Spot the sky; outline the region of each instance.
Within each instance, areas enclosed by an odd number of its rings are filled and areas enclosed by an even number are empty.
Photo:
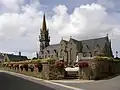
[[[51,35],[51,40],[50,44],[55,44],[60,42],[61,38],[68,40],[70,36],[78,40],[88,39],[102,37],[106,36],[107,33],[108,35],[111,40],[112,44],[112,49],[115,56],[115,51],[116,51],[120,52],[120,39],[119,41],[120,35],[120,0],[0,0],[0,52],[11,53],[18,54],[19,51],[22,51],[22,55],[26,55],[30,58],[35,56],[35,52],[39,52],[39,37],[40,29],[42,25],[42,20],[44,12],[46,14],[47,28],[49,29],[50,37]]]

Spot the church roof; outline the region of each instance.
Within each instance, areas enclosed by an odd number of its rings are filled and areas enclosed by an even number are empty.
[[[79,45],[81,43],[83,47],[83,51],[85,52],[89,50],[90,51],[96,50],[95,49],[95,47],[100,47],[101,50],[104,50],[102,49],[106,46],[105,45],[108,41],[108,37],[103,37],[99,38],[91,39],[79,41],[80,42]],[[85,49],[86,48],[88,49]]]
[[[60,45],[61,44],[53,44],[51,45],[50,45],[43,49],[45,50],[42,51],[47,50],[51,50],[55,49],[58,50]]]

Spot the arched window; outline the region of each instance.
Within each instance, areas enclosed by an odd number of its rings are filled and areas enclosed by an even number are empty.
[[[89,49],[88,45],[86,45],[87,49]]]
[[[44,54],[44,51],[41,51],[42,54]]]
[[[48,49],[47,51],[48,55],[50,52]]]
[[[92,57],[92,53],[90,52],[89,51],[89,56]]]
[[[58,53],[56,49],[54,49],[54,54],[55,52],[56,57],[58,57]]]
[[[45,58],[47,58],[47,54],[46,53]]]
[[[86,57],[87,55],[87,53],[85,52],[83,52],[83,57]]]
[[[97,43],[97,47],[100,48],[100,47]]]
[[[54,50],[55,54],[57,52],[55,48]]]
[[[53,56],[54,55],[51,55],[51,59]]]
[[[62,53],[63,49],[60,50],[60,54],[62,57],[63,54]]]
[[[98,51],[95,51],[94,54],[94,56],[97,56],[98,55]]]

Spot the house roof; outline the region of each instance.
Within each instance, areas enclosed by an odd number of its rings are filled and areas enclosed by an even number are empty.
[[[0,60],[1,62],[4,58],[4,56],[1,52],[0,54]]]
[[[28,59],[27,56],[22,56],[11,54],[6,54],[10,60],[14,61],[15,60],[19,60],[17,61],[23,60],[27,60]]]

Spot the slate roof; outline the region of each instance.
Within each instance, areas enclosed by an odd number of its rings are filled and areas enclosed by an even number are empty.
[[[21,60],[27,60],[28,59],[27,56],[22,56],[11,54],[7,54],[8,58],[13,61],[16,60],[20,61]]]
[[[74,44],[76,44],[78,49],[76,49],[80,52],[93,52],[99,47],[98,51],[99,50],[103,50],[107,42],[108,44],[109,42],[109,40],[107,36],[105,37],[91,39],[83,40],[80,41],[72,38],[71,37],[69,41],[63,40],[63,41],[67,43],[71,40],[74,40],[72,41],[76,43]],[[60,44],[53,44],[51,45],[50,45],[43,49],[43,51],[47,52],[45,51],[49,50],[50,52],[51,55],[52,53],[52,52],[55,48],[58,52],[60,48]]]
[[[102,50],[104,48],[105,44],[109,41],[108,38],[109,37],[100,37],[102,38],[97,38],[85,40],[77,41],[79,40],[71,39],[75,41],[73,42],[78,42],[80,43],[75,43],[77,44],[81,45],[79,44],[81,43],[83,47],[83,51],[86,51],[84,52],[88,51],[88,49],[84,49],[86,48],[90,48],[89,49],[89,51],[93,51],[95,48],[95,47],[99,46]]]
[[[82,44],[86,44],[90,46],[90,47],[94,47],[98,44],[100,47],[104,47],[107,41],[108,41],[107,37],[101,37],[103,38],[98,38],[86,40],[82,40]]]
[[[67,45],[68,41],[66,40],[63,40]]]
[[[52,51],[54,49],[59,50],[60,44],[53,44],[51,45],[50,45],[43,49],[43,51],[47,50]]]

